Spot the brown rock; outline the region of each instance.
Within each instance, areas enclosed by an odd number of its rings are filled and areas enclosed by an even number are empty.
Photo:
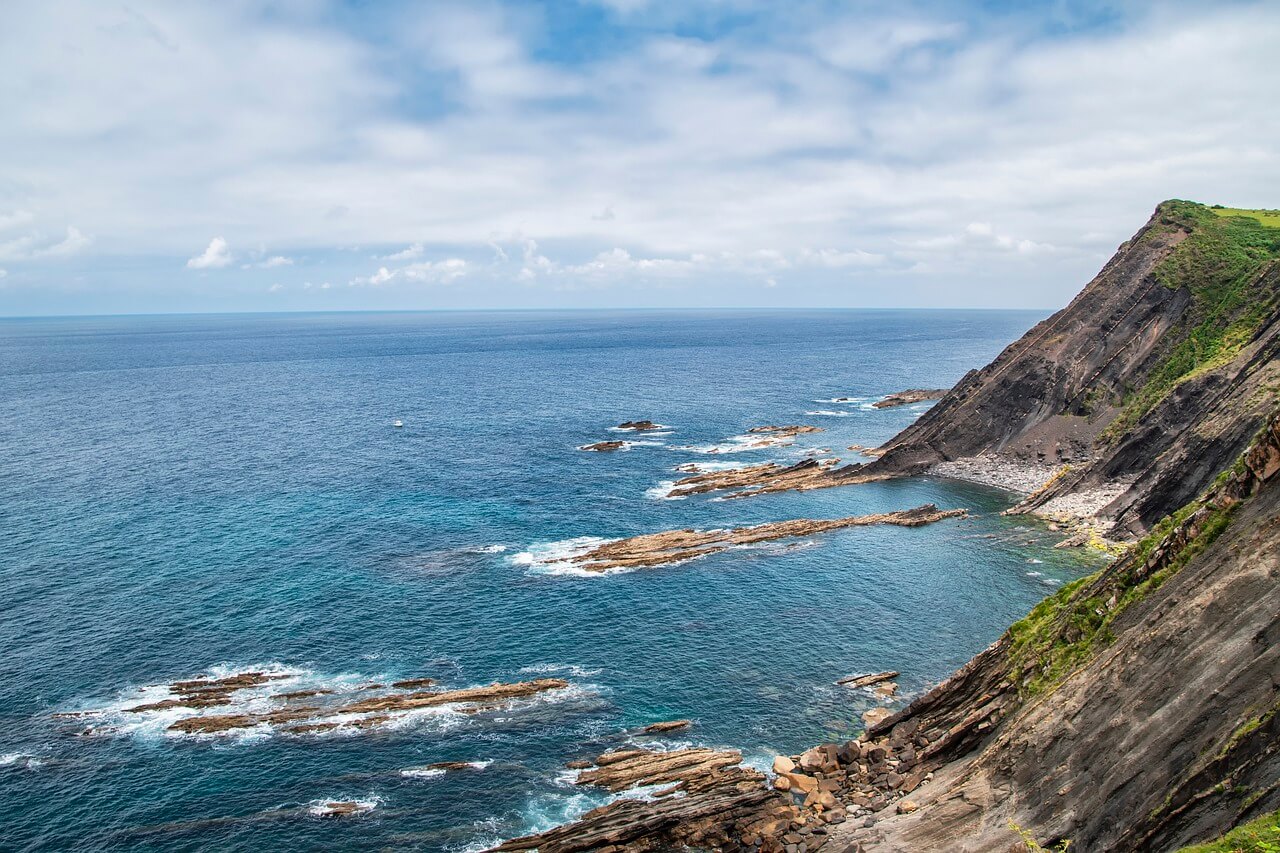
[[[674,720],[654,723],[646,726],[643,730],[646,733],[660,733],[685,729],[691,726],[691,721],[687,719]]]
[[[818,780],[813,777],[803,773],[797,772],[793,772],[786,775],[795,790],[807,794],[817,789]]]
[[[873,708],[862,714],[862,721],[867,728],[872,728],[881,722],[893,716],[893,712],[885,708]]]
[[[883,399],[872,404],[876,408],[888,408],[925,401],[940,399],[946,395],[948,389],[909,389],[888,395]]]
[[[409,679],[393,682],[391,686],[398,689],[406,689],[430,686],[435,683],[435,679],[431,678],[417,678],[413,679]]]
[[[836,683],[850,688],[862,688],[888,681],[901,675],[896,671],[885,671],[877,673],[863,674],[846,676],[837,680]]]
[[[911,509],[892,512],[825,520],[796,519],[725,530],[673,530],[641,535],[608,542],[582,554],[566,558],[558,562],[588,571],[601,572],[615,568],[640,568],[664,565],[720,552],[732,547],[787,538],[809,536],[844,528],[882,524],[914,527],[965,514],[964,510],[940,510],[934,505],[928,504]]]
[[[919,807],[918,804],[911,800],[907,799],[904,799],[898,802],[897,811],[900,814],[909,814],[917,811]]]

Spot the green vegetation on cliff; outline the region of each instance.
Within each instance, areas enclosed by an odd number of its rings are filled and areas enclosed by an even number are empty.
[[[1237,503],[1222,506],[1201,498],[1166,517],[1114,567],[1073,581],[1037,605],[1026,617],[1010,627],[1010,671],[1024,698],[1034,696],[1058,686],[1072,670],[1091,658],[1097,649],[1113,641],[1112,624],[1127,608],[1155,590],[1211,544],[1227,528]],[[1170,537],[1198,512],[1191,535],[1180,543]],[[1157,548],[1169,548],[1146,574],[1149,559]]]
[[[1162,203],[1148,234],[1179,232],[1188,233],[1154,270],[1155,279],[1170,290],[1186,290],[1191,296],[1190,307],[1171,337],[1172,342],[1141,388],[1126,392],[1121,413],[1102,435],[1111,440],[1120,438],[1180,382],[1230,361],[1249,342],[1273,307],[1274,295],[1262,280],[1263,269],[1280,255],[1280,216],[1273,211],[1246,211],[1222,208],[1215,209],[1193,202],[1175,200]]]
[[[1280,853],[1280,811],[1276,811],[1234,829],[1216,841],[1182,848],[1178,853]]]

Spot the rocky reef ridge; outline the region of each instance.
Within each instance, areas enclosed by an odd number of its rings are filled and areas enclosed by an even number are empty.
[[[965,509],[939,509],[936,505],[926,504],[907,510],[823,520],[797,519],[723,530],[702,530],[686,529],[647,534],[615,540],[547,564],[553,566],[571,566],[585,571],[602,573],[610,570],[646,568],[682,562],[737,547],[786,538],[808,536],[851,527],[885,524],[907,527],[915,527],[965,515]]]

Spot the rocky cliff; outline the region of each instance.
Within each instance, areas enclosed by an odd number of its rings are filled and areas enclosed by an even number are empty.
[[[1048,848],[1069,840],[1074,851],[1174,851],[1280,807],[1280,542],[1280,419],[1279,414],[1268,421],[1241,457],[1200,497],[1161,522],[1155,531],[1105,571],[1062,589],[947,681],[867,733],[871,742],[890,742],[903,729],[924,734],[923,767],[936,773],[895,815],[847,834],[842,848],[851,851],[974,851],[1024,849],[1010,827],[1020,827]]]
[[[1061,475],[1022,505],[1021,510],[1052,509],[1074,495],[1076,507],[1116,525],[1123,534],[1142,535],[1159,519],[1191,500],[1216,474],[1237,457],[1275,402],[1280,374],[1280,230],[1255,219],[1180,200],[1160,204],[1151,219],[1068,306],[1032,329],[990,364],[965,376],[936,406],[887,444],[878,460],[838,474],[860,478],[921,473],[940,463],[987,454],[1059,467]]]

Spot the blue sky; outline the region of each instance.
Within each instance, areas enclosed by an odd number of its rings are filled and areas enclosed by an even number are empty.
[[[538,307],[827,306],[1056,307],[1068,301],[1163,198],[1182,197],[1248,207],[1280,207],[1279,3],[787,3],[614,0],[509,3],[239,2],[204,4],[50,1],[0,7],[0,315],[133,312]]]

